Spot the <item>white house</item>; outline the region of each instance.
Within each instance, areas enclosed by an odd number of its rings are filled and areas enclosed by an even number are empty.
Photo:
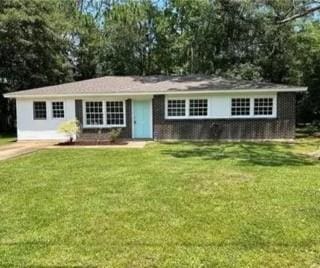
[[[273,139],[294,138],[295,132],[295,94],[303,91],[307,88],[261,82],[256,82],[205,76],[150,76],[146,77],[132,76],[108,76],[94,79],[8,93],[4,97],[16,99],[17,115],[17,132],[18,140],[41,140],[48,139],[61,140],[66,138],[56,130],[61,122],[73,119],[79,120],[81,127],[81,133],[94,137],[96,132],[107,132],[113,128],[122,128],[121,137],[129,139],[240,139]]]

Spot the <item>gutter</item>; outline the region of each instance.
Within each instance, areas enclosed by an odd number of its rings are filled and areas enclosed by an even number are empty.
[[[224,90],[206,90],[184,91],[170,91],[158,92],[160,91],[152,92],[123,92],[119,93],[115,92],[107,93],[93,93],[75,94],[77,93],[69,94],[19,94],[19,92],[16,92],[4,94],[4,98],[55,98],[72,97],[76,98],[87,97],[92,97],[115,96],[141,96],[164,95],[177,95],[200,94],[217,94],[226,93],[230,94],[245,93],[259,93],[282,92],[303,92],[307,91],[307,87],[297,87],[295,88],[280,88],[268,89],[270,88],[262,89],[246,89]]]

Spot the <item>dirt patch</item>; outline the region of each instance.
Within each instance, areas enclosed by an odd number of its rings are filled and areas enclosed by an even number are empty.
[[[58,146],[84,146],[101,145],[111,145],[109,146],[116,145],[116,146],[123,145],[128,145],[128,142],[126,141],[117,141],[113,142],[104,140],[95,140],[89,141],[89,140],[87,141],[76,141],[72,142],[68,141],[66,142],[62,142],[55,145]]]
[[[81,148],[96,149],[119,148],[144,148],[147,142],[145,141],[133,141],[127,140],[129,141],[123,141],[116,143],[102,143],[92,142],[90,141],[89,143],[80,141],[69,144],[65,142],[61,143],[56,143],[50,146],[49,146],[45,148],[52,149],[56,149],[60,148],[60,149],[64,148],[64,149],[68,148],[73,149]]]

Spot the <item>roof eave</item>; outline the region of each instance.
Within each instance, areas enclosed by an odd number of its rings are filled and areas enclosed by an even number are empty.
[[[298,87],[294,88],[282,88],[250,89],[236,89],[230,90],[232,89],[226,90],[199,90],[187,91],[183,90],[169,91],[160,92],[162,91],[146,92],[121,92],[99,93],[93,93],[73,94],[75,93],[69,94],[19,94],[19,92],[8,93],[3,95],[6,98],[41,98],[64,97],[87,97],[110,96],[141,96],[146,95],[144,96],[157,95],[168,95],[191,94],[206,94],[211,93],[209,94],[230,93],[254,93],[277,92],[302,92],[307,91],[307,87]]]

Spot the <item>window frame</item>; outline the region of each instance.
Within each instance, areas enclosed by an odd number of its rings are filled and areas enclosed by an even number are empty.
[[[33,120],[38,121],[44,121],[48,119],[48,108],[47,101],[41,100],[37,100],[32,102],[33,112]],[[44,103],[45,105],[45,109],[46,115],[45,113],[45,118],[37,118],[36,115],[35,103]]]
[[[103,101],[101,100],[88,100],[84,101],[83,109],[84,117],[83,116],[84,120],[83,125],[86,127],[98,128],[103,126],[104,124],[104,114]],[[101,103],[102,112],[101,110],[102,116],[102,124],[88,124],[87,121],[88,117],[87,119],[86,104],[89,103],[97,103],[95,102],[100,103]]]
[[[82,101],[83,117],[83,127],[86,128],[111,128],[122,127],[126,127],[126,100],[120,99],[87,99]],[[106,105],[107,102],[122,102],[123,104],[123,113],[124,115],[123,124],[116,125],[114,124],[107,124],[107,120]],[[93,125],[87,124],[87,120],[86,105],[87,102],[102,102],[102,119],[103,123],[99,125]]]
[[[247,96],[238,96],[240,97],[236,96],[238,97],[231,97],[230,100],[230,117],[235,118],[246,118],[251,117],[252,113],[252,98]],[[232,112],[232,100],[235,99],[249,99],[249,114],[247,115],[233,115]]]
[[[165,98],[165,119],[205,119],[209,118],[210,112],[210,98],[207,96],[192,96],[184,97],[180,96],[176,97],[171,97],[171,96]],[[185,100],[185,115],[183,116],[169,116],[168,113],[168,104],[169,100]],[[199,115],[201,116],[195,115],[190,116],[190,100],[207,100],[207,115]]]
[[[235,119],[240,118],[238,119],[245,118],[251,118],[255,119],[264,118],[276,118],[277,116],[277,95],[236,95],[230,97],[229,106],[229,112],[230,118]],[[232,115],[232,99],[236,99],[238,98],[249,98],[250,100],[250,111],[249,115]],[[272,99],[273,104],[272,109],[272,114],[270,115],[255,115],[254,112],[254,105],[255,99],[262,99],[265,98]]]
[[[126,105],[125,101],[121,100],[105,100],[104,103],[105,108],[104,112],[105,120],[104,122],[106,126],[111,128],[114,127],[125,127],[126,125],[126,112],[125,107]],[[107,102],[118,102],[122,103],[123,113],[123,124],[107,124]]]
[[[166,101],[166,108],[165,106],[166,117],[172,119],[178,119],[185,118],[187,117],[188,103],[187,99],[183,98],[167,98]],[[175,101],[173,100],[180,100],[178,101],[184,100],[185,102],[185,114],[180,116],[170,116],[168,113],[168,104],[169,100]]]
[[[278,111],[277,110],[277,93],[272,93],[262,92],[255,94],[250,93],[246,94],[232,94],[228,95],[219,93],[220,94],[204,95],[198,95],[194,96],[190,95],[165,95],[164,106],[165,111],[164,120],[176,120],[209,119],[258,119],[263,118],[268,119],[277,118]],[[272,115],[254,115],[254,99],[258,99],[261,98],[269,98],[273,100]],[[208,103],[208,116],[190,116],[190,108],[189,110],[190,100],[195,99],[207,99]],[[232,98],[246,98],[250,99],[250,110],[249,115],[232,115]],[[168,116],[168,100],[186,100],[186,112],[185,116]],[[219,100],[214,98],[218,96],[226,98],[226,105],[229,107],[223,106],[226,109],[223,111],[224,115],[218,116],[213,114],[216,101],[219,102]]]
[[[189,118],[207,118],[209,115],[209,111],[210,101],[208,97],[206,97],[200,98],[202,97],[192,98],[192,97],[188,99],[188,114]],[[192,101],[197,100],[206,100],[207,102],[207,114],[205,115],[190,115],[190,103],[192,99]]]
[[[269,96],[257,96],[253,97],[253,105],[252,110],[253,110],[252,112],[254,117],[257,118],[261,118],[276,117],[276,112],[277,106],[276,101],[277,101],[275,97]],[[257,99],[272,99],[272,114],[270,115],[255,115],[255,100]]]
[[[65,119],[65,102],[61,100],[55,100],[51,101],[51,118],[54,120],[60,120]],[[63,113],[63,117],[55,117],[54,115],[54,111],[53,104],[55,103],[62,103],[63,107],[62,106],[63,110],[62,108]]]

